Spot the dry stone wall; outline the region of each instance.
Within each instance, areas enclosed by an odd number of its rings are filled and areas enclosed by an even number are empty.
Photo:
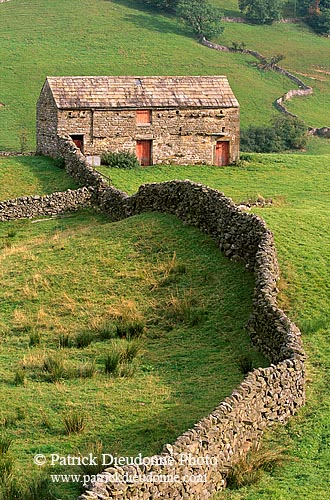
[[[64,192],[56,192],[49,195],[39,196],[40,195],[21,197],[15,199],[0,201],[0,221],[4,221],[25,218],[34,218],[40,216],[53,216],[66,213],[84,207],[94,205],[93,199],[95,192],[94,188],[90,187],[84,187],[77,190],[68,190]]]
[[[277,283],[279,273],[273,236],[260,217],[243,211],[221,192],[187,180],[142,185],[136,194],[131,196],[106,184],[100,175],[92,169],[71,141],[65,138],[59,138],[60,149],[65,160],[66,170],[82,185],[88,185],[79,190],[53,194],[45,197],[29,197],[0,203],[0,220],[58,213],[77,207],[92,204],[115,221],[147,211],[158,211],[175,215],[185,223],[197,227],[214,239],[220,249],[231,259],[242,262],[255,276],[255,284],[252,313],[247,324],[247,329],[253,343],[270,361],[270,367],[253,370],[234,391],[207,416],[184,433],[172,444],[165,444],[161,454],[128,464],[108,468],[89,485],[78,500],[100,500],[113,499],[148,500],[157,498],[206,500],[215,492],[225,488],[228,469],[260,439],[265,429],[276,423],[285,423],[305,401],[305,358],[299,330],[277,305]],[[190,477],[199,478],[191,482]]]
[[[79,499],[82,500],[118,499],[191,498],[205,500],[215,492],[225,487],[228,468],[255,443],[259,441],[264,430],[275,423],[285,423],[305,401],[305,387],[304,354],[299,330],[277,306],[277,281],[279,273],[272,233],[267,228],[263,220],[255,215],[241,211],[231,200],[218,191],[186,180],[143,185],[135,195],[128,197],[123,193],[117,192],[117,203],[122,204],[122,216],[130,216],[146,211],[159,211],[175,215],[188,224],[195,226],[212,237],[229,258],[243,262],[255,275],[253,310],[247,326],[252,341],[271,362],[270,367],[258,369],[249,374],[236,390],[217,407],[212,413],[182,435],[172,444],[165,445],[161,454],[147,459],[151,463],[108,467]],[[99,200],[99,208],[107,213],[111,204],[112,188],[105,190]],[[193,483],[184,479],[197,474],[203,479],[199,482]],[[150,477],[160,477],[163,482],[151,482]],[[173,481],[166,482],[169,477]]]
[[[125,499],[176,498],[206,500],[215,492],[225,487],[228,468],[250,449],[251,444],[259,441],[264,430],[275,423],[285,423],[305,401],[305,375],[304,362],[305,356],[302,346],[300,331],[277,306],[277,283],[279,272],[273,236],[260,217],[243,211],[221,192],[187,180],[142,185],[136,194],[132,196],[105,184],[85,162],[83,157],[67,139],[61,138],[61,142],[68,172],[74,172],[75,180],[94,177],[93,185],[97,191],[95,199],[98,209],[109,215],[112,220],[118,220],[147,211],[158,211],[172,214],[180,218],[184,223],[195,226],[212,237],[227,257],[243,263],[255,276],[255,284],[252,313],[246,328],[253,343],[270,360],[270,367],[255,370],[210,414],[182,435],[172,444],[166,444],[161,454],[147,459],[147,463],[112,467],[105,470],[80,498],[80,500]],[[183,479],[198,474],[202,477],[203,481],[192,483]],[[149,481],[158,476],[169,481]]]

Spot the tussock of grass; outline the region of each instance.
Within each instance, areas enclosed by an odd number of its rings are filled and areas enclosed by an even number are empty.
[[[84,416],[80,411],[74,410],[76,411],[72,410],[67,412],[67,413],[63,415],[63,421],[65,429],[66,434],[70,435],[71,434],[76,434],[81,432],[85,429],[86,421]]]
[[[256,446],[252,446],[248,453],[244,456],[231,467],[227,477],[227,487],[230,489],[238,489],[244,486],[249,486],[258,483],[261,479],[265,471],[270,472],[290,459],[285,453],[283,448],[276,448],[268,449],[263,446],[262,447]]]

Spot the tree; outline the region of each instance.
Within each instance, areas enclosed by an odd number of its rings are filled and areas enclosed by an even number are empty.
[[[272,125],[277,135],[282,141],[284,150],[297,149],[301,149],[305,147],[307,140],[306,134],[307,132],[307,127],[305,123],[299,117],[295,117],[282,114],[273,119]]]
[[[254,22],[260,24],[271,24],[272,22],[280,19],[282,15],[283,6],[286,0],[239,0],[239,8],[242,13],[249,19]]]
[[[304,122],[297,117],[293,117],[282,114],[272,120],[271,126],[252,126],[245,130],[241,130],[241,150],[247,152],[257,152],[262,153],[277,152],[295,149],[301,149],[305,147],[307,140],[307,128]]]
[[[221,22],[223,15],[220,10],[208,4],[206,0],[179,0],[177,7],[177,15],[187,26],[191,27],[198,38],[211,38],[221,34],[225,28],[221,24]]]
[[[312,28],[315,32],[330,36],[330,0],[299,0],[299,5],[301,13],[306,16],[306,21]]]

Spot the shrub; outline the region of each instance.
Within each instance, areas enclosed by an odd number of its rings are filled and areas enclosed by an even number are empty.
[[[166,10],[174,13],[178,0],[141,0],[143,1],[143,3]]]
[[[78,433],[82,432],[85,426],[85,419],[83,415],[79,412],[77,411],[70,411],[63,415],[63,421],[65,428],[65,430],[67,434]]]
[[[118,152],[113,152],[103,153],[101,157],[101,163],[110,167],[116,168],[129,169],[140,167],[140,164],[135,154],[133,154],[127,151],[120,151]]]
[[[286,150],[303,148],[306,144],[307,138],[306,134],[307,128],[303,121],[298,118],[289,116],[282,114],[274,119],[271,126],[261,126],[257,127],[253,126],[241,131],[241,149],[246,152],[254,152],[263,153],[278,152]]]
[[[307,138],[307,127],[303,121],[297,117],[293,117],[284,115],[279,115],[273,120],[272,124],[277,134],[280,138],[283,144],[283,148],[287,150],[292,149],[301,149],[306,146]]]
[[[239,0],[238,5],[241,12],[250,20],[258,24],[271,24],[272,22],[281,19],[284,0]]]
[[[205,0],[179,0],[177,8],[177,16],[190,28],[191,28],[199,39],[216,37],[223,32],[224,28],[221,24],[223,15],[221,11],[213,5],[211,5]]]
[[[248,152],[268,153],[273,152],[277,152],[282,151],[284,147],[282,142],[280,138],[276,133],[273,127],[259,126],[252,126],[247,129],[241,131],[241,147],[243,151]]]

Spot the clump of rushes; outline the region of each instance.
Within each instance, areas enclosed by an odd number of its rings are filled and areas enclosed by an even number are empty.
[[[25,383],[25,375],[26,377],[25,371],[23,368],[19,368],[15,373],[14,380],[14,385],[18,386],[20,385],[24,385]]]
[[[72,410],[63,415],[63,421],[65,429],[66,434],[68,434],[79,433],[83,431],[85,427],[85,419],[84,415],[80,412],[76,410]]]
[[[113,349],[107,353],[104,362],[105,373],[108,374],[116,374],[119,365],[121,361],[121,352],[117,350]]]
[[[32,347],[39,345],[41,341],[41,335],[39,331],[35,330],[34,330],[30,332],[29,339],[29,346]]]
[[[93,442],[88,443],[88,444],[83,452],[80,452],[77,454],[83,457],[91,453],[94,458],[95,456],[97,460],[79,464],[79,467],[82,473],[89,476],[96,475],[104,470],[103,460],[103,456],[106,452],[103,445],[104,444],[100,441],[95,442],[97,443]]]
[[[249,356],[245,355],[243,356],[241,356],[238,360],[238,364],[242,373],[245,375],[247,375],[253,368],[253,361]]]
[[[63,333],[59,335],[59,347],[62,348],[68,348],[72,346],[72,340],[70,335],[68,334]]]
[[[10,456],[9,451],[13,441],[10,437],[2,433],[0,436],[0,482],[2,483],[7,480],[11,476],[14,464],[14,459]]]
[[[42,369],[45,374],[47,380],[51,382],[56,382],[62,379],[71,378],[72,374],[70,370],[66,366],[65,360],[60,353],[57,353],[46,356],[43,361]]]
[[[116,333],[119,338],[125,338],[130,339],[135,338],[139,338],[143,336],[145,329],[145,322],[142,320],[133,320],[131,321],[125,319],[119,320],[116,325]]]
[[[227,487],[230,489],[239,489],[239,488],[257,483],[261,478],[264,471],[270,472],[276,467],[282,464],[290,458],[284,454],[284,448],[276,448],[268,449],[264,446],[259,448],[258,445],[254,445],[250,450],[250,451],[231,467],[227,476]]]
[[[94,376],[96,372],[96,368],[94,363],[88,362],[85,363],[80,365],[79,365],[77,369],[77,376],[81,378],[90,378]]]
[[[112,342],[111,350],[109,350],[104,361],[105,365],[105,373],[121,377],[133,375],[136,369],[136,363],[133,362],[141,352],[143,348],[143,345],[139,339],[132,339],[127,341],[125,340]]]
[[[75,338],[75,343],[76,347],[81,349],[86,347],[91,344],[91,343],[94,339],[94,337],[91,333],[87,331],[83,331],[83,332],[78,333]]]

